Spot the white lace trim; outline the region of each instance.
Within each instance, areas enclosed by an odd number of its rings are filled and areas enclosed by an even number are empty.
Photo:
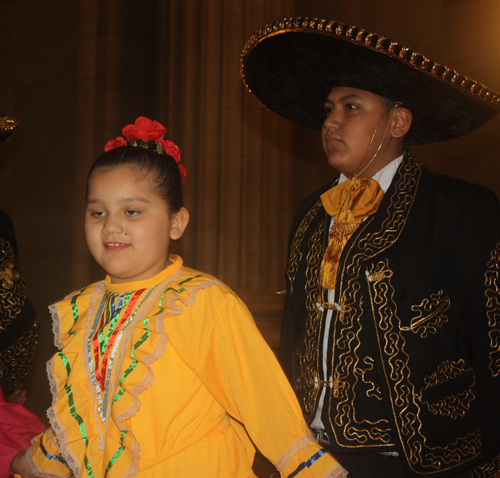
[[[294,442],[294,444],[287,449],[275,466],[276,466],[277,470],[281,472],[293,459],[297,453],[309,444],[315,442],[315,439],[310,435],[303,435]]]

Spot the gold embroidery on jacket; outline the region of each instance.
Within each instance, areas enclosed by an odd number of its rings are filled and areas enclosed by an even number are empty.
[[[374,368],[374,359],[370,357],[365,357],[364,362],[365,366],[364,368],[358,367],[356,368],[355,373],[359,375],[364,383],[371,386],[370,387],[367,392],[367,397],[373,397],[380,401],[382,400],[382,396],[381,392],[380,387],[376,386],[375,382],[367,380],[365,376],[368,371],[372,371]]]
[[[6,260],[3,264],[3,269],[0,269],[0,276],[2,283],[2,287],[5,289],[10,289],[14,286],[14,282],[19,280],[20,276],[18,272],[14,268],[14,264],[11,262]]]
[[[444,361],[441,365],[437,367],[436,371],[430,375],[424,378],[425,386],[422,390],[425,390],[433,387],[453,380],[466,372],[473,372],[472,368],[465,368],[465,361],[461,359],[457,361],[452,361],[448,360]]]
[[[367,279],[371,282],[377,282],[381,280],[387,279],[391,277],[392,277],[393,273],[391,270],[383,270],[381,271],[376,273],[372,273],[367,275]]]
[[[449,396],[431,403],[426,403],[430,412],[436,415],[447,416],[455,420],[460,417],[463,417],[470,408],[470,403],[475,400],[475,396],[470,389],[469,390],[465,390],[453,396]]]
[[[306,419],[311,418],[314,412],[319,390],[320,346],[320,340],[323,322],[323,310],[319,306],[323,301],[323,289],[321,285],[320,274],[321,261],[324,250],[324,241],[327,224],[329,217],[325,216],[309,240],[307,261],[308,265],[306,272],[306,308],[308,312],[306,327],[305,351],[297,351],[301,373],[296,382],[296,389],[304,389],[303,408]],[[311,215],[307,224],[313,219]],[[319,208],[313,208],[317,212]]]
[[[465,361],[462,359],[458,361],[446,360],[437,368],[435,372],[424,379],[425,385],[418,395],[419,400],[428,407],[429,411],[435,415],[448,416],[453,419],[465,416],[466,412],[470,409],[470,403],[475,400],[475,396],[472,390],[475,384],[474,371],[470,368],[465,368]],[[455,380],[467,373],[472,379],[467,383],[467,387],[457,391],[439,399],[432,400],[432,396],[426,396],[425,392],[435,387]]]
[[[323,206],[321,200],[318,201],[308,212],[302,220],[300,225],[295,234],[291,247],[289,265],[287,271],[288,278],[290,283],[290,293],[294,292],[293,291],[295,276],[298,269],[298,265],[302,258],[302,254],[300,250],[301,245],[304,238],[304,233],[309,227],[312,220]]]
[[[479,455],[481,451],[481,441],[479,432],[459,438],[455,443],[450,443],[443,447],[439,446],[433,447],[428,445],[426,437],[422,431],[420,395],[415,392],[415,386],[411,381],[410,357],[406,351],[406,341],[403,335],[399,332],[401,321],[397,313],[397,307],[394,301],[394,288],[389,278],[385,281],[369,282],[369,287],[374,316],[378,322],[377,330],[382,362],[388,365],[385,372],[387,382],[391,391],[391,400],[398,429],[392,431],[398,434],[407,454],[409,463],[414,470],[419,472],[437,470],[442,470],[455,466],[459,463],[468,461]],[[452,372],[449,367],[443,366],[439,372],[427,379],[429,384],[436,383],[457,373],[454,368]],[[368,276],[389,269],[388,263],[386,259],[372,266],[372,270],[368,270]],[[471,399],[471,391],[468,397],[463,397],[459,407],[467,407]],[[453,404],[447,403],[438,408],[444,413],[447,405],[451,411]],[[460,410],[452,413],[459,414]]]
[[[36,321],[20,338],[9,347],[0,352],[0,369],[3,373],[2,382],[3,387],[10,392],[21,390],[24,385],[27,376],[32,362],[37,342],[39,327]]]
[[[19,274],[14,268],[15,259],[13,249],[9,242],[0,238],[0,332],[6,330],[11,321],[19,314],[25,301],[25,285]]]
[[[403,229],[414,200],[421,170],[417,162],[404,158],[389,206],[385,211],[379,210],[376,216],[382,219],[381,225],[369,234],[362,232],[373,222],[371,216],[360,227],[342,254],[338,279],[338,306],[332,316],[331,333],[336,342],[332,345],[331,374],[328,381],[321,381],[317,373],[322,339],[323,312],[317,310],[317,305],[323,302],[321,284],[308,281],[307,290],[309,315],[307,325],[306,352],[301,358],[301,385],[306,393],[303,406],[308,406],[308,417],[312,416],[319,389],[326,389],[325,407],[327,403],[330,423],[335,436],[334,440],[340,447],[349,448],[378,447],[382,449],[392,444],[389,422],[382,415],[371,421],[362,416],[356,416],[354,405],[357,388],[362,387],[371,400],[379,406],[377,383],[371,377],[371,359],[387,365],[385,380],[390,385],[395,385],[391,399],[397,426],[392,432],[403,443],[411,467],[419,473],[431,473],[438,469],[445,469],[475,458],[481,451],[481,442],[478,430],[442,447],[429,447],[421,430],[420,408],[418,404],[414,386],[409,379],[409,358],[405,351],[405,341],[400,332],[401,325],[393,299],[392,272],[384,262],[368,271],[368,287],[375,290],[370,294],[371,304],[364,304],[360,288],[360,278],[365,276],[364,262],[383,252],[397,240]],[[380,357],[371,357],[360,354],[360,335],[363,330],[361,319],[367,320],[367,306],[372,308],[373,317],[378,317],[377,327],[379,331]],[[317,268],[321,258],[317,256],[317,250],[311,251],[309,257],[300,259],[307,262],[307,267]],[[288,268],[289,278],[293,281],[300,260],[296,259],[295,266]],[[298,254],[299,245],[294,242],[291,253]],[[325,245],[319,243],[322,256]],[[312,304],[316,307],[315,314],[310,308]],[[358,253],[351,252],[356,246]]]
[[[401,327],[401,331],[410,331],[414,333],[420,334],[421,338],[427,338],[429,334],[435,334],[438,328],[442,327],[448,320],[446,313],[450,306],[450,300],[448,296],[444,296],[443,290],[439,290],[437,294],[432,294],[430,299],[424,299],[420,305],[413,305],[410,309],[418,314],[412,319],[409,327]]]
[[[494,478],[498,477],[498,473],[500,473],[500,455],[497,455],[492,461],[484,465],[475,467],[472,472],[471,478]]]
[[[360,336],[364,326],[359,319],[365,315],[364,304],[359,284],[353,281],[349,293],[342,296],[340,307],[332,324],[336,341],[333,349],[332,360],[332,367],[335,385],[329,399],[329,417],[338,443],[345,447],[356,448],[367,446],[378,446],[383,447],[392,446],[389,422],[383,416],[375,420],[370,420],[357,414],[354,404],[357,399],[357,391],[361,384],[369,385],[367,396],[379,403],[375,384],[366,378],[367,374],[370,370],[370,361],[358,354],[360,343]]]
[[[386,211],[381,226],[372,233],[363,235],[363,231],[369,226],[373,218],[368,218],[356,232],[354,237],[360,237],[359,241],[353,240],[343,253],[339,267],[339,290],[340,301],[349,306],[350,314],[343,316],[345,322],[342,326],[335,320],[334,324],[335,328],[334,335],[336,339],[333,349],[331,368],[344,384],[342,400],[330,394],[329,416],[337,441],[341,446],[354,447],[378,446],[383,447],[392,446],[391,432],[388,420],[384,416],[375,421],[369,421],[357,416],[354,407],[357,386],[368,383],[366,378],[360,380],[354,372],[361,368],[367,357],[358,357],[362,327],[360,319],[365,316],[358,278],[364,276],[362,269],[363,262],[386,249],[396,241],[402,230],[414,199],[415,191],[420,174],[420,166],[414,162],[409,162],[401,168],[401,175],[396,184],[396,192],[391,198],[391,203]],[[367,279],[373,283],[383,283],[392,276],[392,270],[371,270]],[[367,394],[379,404],[375,383]],[[351,251],[356,245],[360,251],[342,265],[342,259],[351,257]],[[340,431],[343,437],[337,436]],[[350,324],[345,324],[347,318]]]
[[[372,233],[363,237],[359,240],[357,245],[360,252],[354,256],[352,262],[348,264],[346,272],[349,277],[356,277],[355,271],[359,269],[362,261],[382,252],[396,242],[404,227],[409,212],[412,206],[421,171],[420,167],[416,162],[412,161],[403,168],[401,172],[402,174],[396,185],[396,192],[391,198],[391,203],[385,213],[385,217],[380,228]],[[355,245],[352,243],[351,248]]]
[[[490,361],[489,368],[494,378],[500,374],[500,298],[499,294],[500,278],[500,243],[497,243],[491,254],[491,258],[487,265],[487,270],[485,275],[486,301],[490,343],[491,350],[489,356]]]

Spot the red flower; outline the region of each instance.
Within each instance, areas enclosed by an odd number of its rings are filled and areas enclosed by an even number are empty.
[[[167,155],[171,156],[177,163],[182,180],[182,184],[185,183],[187,176],[186,168],[180,163],[181,159],[180,151],[177,145],[169,140],[164,140],[163,138],[167,130],[164,126],[157,122],[142,116],[136,119],[135,124],[128,125],[122,129],[122,133],[127,138],[127,142],[123,137],[117,137],[116,139],[108,141],[104,149],[107,152],[118,147],[128,144],[134,147],[141,146],[153,151],[161,153],[161,149]],[[154,141],[160,148],[151,144],[147,145],[150,141]]]
[[[161,140],[157,140],[157,142],[161,147],[166,154],[174,158],[177,163],[179,163],[181,159],[180,152],[180,151],[177,145],[171,141],[170,140],[166,140],[160,139]]]
[[[186,180],[187,176],[187,171],[185,167],[181,164],[179,162],[178,165],[180,173],[182,179],[181,184],[184,184]]]
[[[154,121],[142,116],[136,119],[135,124],[125,126],[122,131],[123,135],[128,139],[142,140],[144,142],[162,140],[167,130],[163,125],[156,121]]]
[[[104,148],[104,151],[107,152],[116,148],[126,145],[126,140],[122,137],[120,136],[116,138],[116,139],[108,141]]]

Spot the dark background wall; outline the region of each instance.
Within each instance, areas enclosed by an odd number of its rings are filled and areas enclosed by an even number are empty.
[[[250,34],[266,23],[285,16],[300,15],[326,18],[349,23],[387,36],[500,91],[500,43],[495,36],[500,18],[500,4],[493,0],[263,0],[259,2],[247,0],[0,0],[0,116],[14,116],[22,121],[11,137],[0,146],[0,207],[12,217],[18,238],[22,272],[41,324],[40,346],[28,385],[29,406],[42,415],[50,402],[44,362],[53,354],[51,321],[46,306],[77,288],[104,276],[87,253],[83,232],[84,190],[87,170],[108,139],[116,137],[124,126],[142,114],[159,120],[169,127],[168,137],[179,144],[189,173],[185,200],[194,217],[179,247],[187,264],[218,275],[245,299],[272,348],[278,347],[281,298],[274,292],[283,289],[287,234],[295,211],[306,195],[336,175],[325,162],[318,135],[294,126],[263,110],[245,90],[239,77],[239,53]],[[499,121],[499,117],[466,138],[413,149],[416,159],[435,170],[487,186],[500,194]]]

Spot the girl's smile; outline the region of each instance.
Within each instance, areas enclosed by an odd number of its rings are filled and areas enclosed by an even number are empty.
[[[130,246],[130,244],[116,243],[105,243],[105,246],[107,250],[112,251],[117,251],[121,250]]]
[[[187,224],[189,216],[185,207],[176,213],[170,213],[164,200],[155,193],[151,179],[136,168],[128,166],[121,166],[110,169],[97,169],[90,179],[85,224],[86,238],[91,254],[110,276],[113,283],[134,281],[150,278],[162,271],[170,264],[169,255],[170,240],[180,238]]]

